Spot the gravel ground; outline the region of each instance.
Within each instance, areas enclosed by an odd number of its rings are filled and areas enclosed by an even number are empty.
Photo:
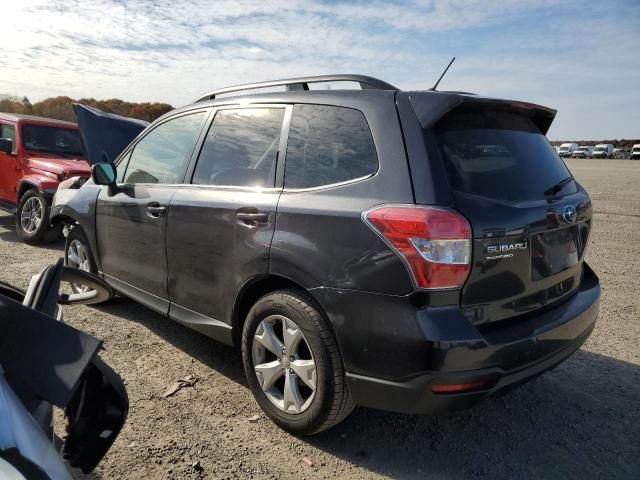
[[[245,384],[239,354],[128,300],[100,308],[66,307],[65,321],[104,340],[103,358],[125,379],[130,399],[130,416],[120,436],[95,473],[86,478],[104,479],[219,478],[439,478],[640,478],[640,324],[639,320],[640,236],[640,162],[622,161],[568,160],[569,167],[593,196],[595,224],[586,257],[601,279],[603,290],[599,325],[585,346],[561,366],[500,398],[491,399],[469,411],[436,417],[407,416],[358,408],[349,419],[337,427],[312,438],[296,438],[281,431],[261,413]],[[17,241],[12,217],[0,213],[0,279],[25,288],[31,275],[62,255],[63,244],[32,248]],[[200,377],[199,383],[168,398],[161,396],[170,384],[190,373]],[[302,462],[306,456],[315,463],[311,467]]]

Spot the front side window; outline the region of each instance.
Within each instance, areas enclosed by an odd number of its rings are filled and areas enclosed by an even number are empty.
[[[83,150],[81,138],[78,130],[66,128],[40,125],[27,125],[22,126],[22,144],[25,149],[36,151],[65,155],[79,156],[83,155]]]
[[[245,109],[227,109],[217,112],[199,156],[192,181],[193,184],[210,185],[256,187],[274,187],[275,181],[276,162],[285,110],[284,108],[247,108]]]
[[[364,177],[375,173],[378,168],[378,160],[371,132],[364,116],[360,111],[348,108],[329,106],[300,104],[294,107],[288,140],[285,173],[285,188],[309,188],[338,183]]]
[[[119,184],[124,182],[126,172],[129,160],[131,156],[131,151],[128,151],[127,153],[121,156],[117,164],[116,162],[117,172],[117,178],[116,180]]]
[[[136,144],[129,160],[124,177],[124,183],[145,183],[172,184],[181,182],[183,174],[205,117],[206,112],[199,112],[174,118],[163,123],[155,128]]]
[[[15,144],[16,140],[15,135],[15,127],[11,125],[0,125],[0,138],[10,139],[12,142],[12,151],[15,152]]]

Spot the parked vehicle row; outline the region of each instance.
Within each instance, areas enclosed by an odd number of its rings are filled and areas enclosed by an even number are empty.
[[[554,147],[559,156],[566,158],[599,158],[606,159],[610,158],[623,159],[640,159],[640,144],[634,145],[630,151],[624,148],[614,148],[613,144],[599,144],[594,146],[584,145],[579,145],[574,142],[563,143],[559,146]]]
[[[253,84],[211,91],[189,105],[168,113],[144,129],[113,162],[94,163],[90,181],[70,179],[60,185],[53,202],[51,221],[66,231],[65,262],[99,275],[115,290],[180,323],[241,350],[247,382],[258,404],[274,422],[292,433],[313,434],[339,423],[358,405],[409,413],[435,413],[468,407],[490,395],[519,384],[559,364],[581,346],[593,330],[598,313],[599,280],[583,259],[593,215],[589,196],[556,155],[545,136],[557,113],[548,107],[454,92],[404,91],[374,77],[330,75]],[[358,81],[363,90],[308,90],[311,82]],[[105,135],[91,135],[91,116],[81,119],[80,127],[88,152],[100,152],[91,139],[105,139]],[[285,86],[286,92],[250,94],[255,88]]]

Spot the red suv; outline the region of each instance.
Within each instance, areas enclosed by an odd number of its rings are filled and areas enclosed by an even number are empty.
[[[81,137],[77,125],[70,122],[25,115],[0,113],[0,208],[16,214],[16,232],[26,243],[37,243],[54,240],[59,232],[51,229],[49,221],[49,211],[52,198],[60,182],[73,176],[90,177],[90,167],[84,160]]]

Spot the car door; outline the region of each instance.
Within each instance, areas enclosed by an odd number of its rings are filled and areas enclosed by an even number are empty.
[[[167,231],[167,249],[169,276],[170,317],[219,340],[230,342],[230,326],[234,299],[244,283],[267,273],[269,250],[275,226],[275,213],[282,186],[282,166],[278,162],[286,149],[286,135],[282,132],[290,115],[290,107],[281,105],[274,106],[226,107],[217,110],[204,138],[197,160],[188,173],[190,184],[178,187],[170,203]]]
[[[20,173],[18,163],[17,156],[0,152],[0,201],[15,205],[17,192],[17,184],[20,177]],[[0,138],[10,138],[13,142],[13,152],[16,152],[16,137],[15,126],[4,123],[0,124]]]
[[[118,165],[118,178],[120,182],[115,190],[106,186],[101,188],[96,205],[96,236],[101,265],[106,280],[117,289],[165,315],[168,311],[167,264],[165,236],[169,204],[178,184],[182,183],[187,166],[207,115],[207,110],[198,110],[172,117],[150,129],[125,155]]]

